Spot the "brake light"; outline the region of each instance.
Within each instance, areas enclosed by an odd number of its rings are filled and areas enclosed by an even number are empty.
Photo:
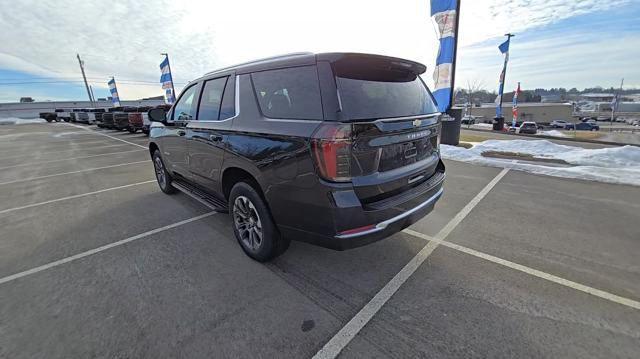
[[[347,124],[341,124],[325,123],[318,128],[312,137],[311,144],[313,156],[319,173],[321,177],[329,181],[346,182],[351,180],[351,125]]]

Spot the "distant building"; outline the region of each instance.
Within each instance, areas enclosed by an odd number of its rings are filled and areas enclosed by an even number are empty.
[[[583,94],[579,95],[582,99],[595,102],[612,102],[613,99],[615,95],[610,93],[585,93],[587,94]]]
[[[99,101],[94,102],[94,107],[90,101],[50,101],[34,102],[6,103],[0,103],[0,118],[14,117],[21,118],[38,118],[40,112],[54,112],[55,108],[72,109],[77,108],[79,109],[97,107],[95,108],[109,108],[114,106],[110,101]],[[165,103],[164,100],[143,100],[124,101],[120,101],[121,106],[130,106],[134,107],[147,106],[157,106]]]
[[[575,121],[573,117],[573,104],[569,103],[548,103],[528,102],[528,103],[518,103],[518,121],[534,121],[540,123],[548,123],[554,120],[559,119],[567,121]],[[494,118],[496,114],[496,104],[485,104],[480,107],[475,107],[471,108],[471,115],[476,116],[480,116],[483,120],[488,122]],[[503,102],[502,111],[506,123],[512,122],[512,102]]]
[[[34,102],[34,99],[31,97],[21,97],[19,101],[21,103],[29,103]]]

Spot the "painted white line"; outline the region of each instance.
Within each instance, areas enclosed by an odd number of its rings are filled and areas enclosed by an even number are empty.
[[[404,266],[402,270],[393,277],[358,313],[315,354],[313,358],[316,359],[336,358],[340,353],[349,343],[383,306],[397,291],[438,246],[441,240],[447,237],[451,232],[491,190],[507,173],[509,169],[505,168],[480,191],[467,205],[438,232],[434,238],[439,238],[440,241],[432,241],[428,243]]]
[[[10,166],[0,167],[0,170],[9,168],[22,167],[39,164],[46,164],[56,162],[60,162],[74,160],[83,159],[104,156],[127,153],[133,152],[142,151],[142,149],[131,150],[114,152],[84,156],[68,158],[53,160],[49,160],[33,162],[26,163],[15,165]]]
[[[0,210],[0,215],[16,211],[39,206],[54,203],[83,197],[97,194],[110,191],[122,189],[145,184],[154,183],[157,181],[155,180],[150,180],[148,181],[138,182],[136,183],[114,187],[104,189],[85,193],[74,195],[64,197],[45,201],[12,208]]]
[[[102,133],[86,127],[80,126],[73,124],[67,124],[67,125],[75,127],[84,129],[85,130],[95,134],[104,136],[113,139],[126,143],[139,147],[143,148],[148,149],[148,147],[132,142],[128,141],[112,136]]]
[[[4,182],[0,182],[0,185],[3,185],[15,183],[40,179],[48,178],[73,174],[85,172],[98,170],[118,167],[147,162],[151,162],[151,160],[145,160],[141,161],[138,161],[119,164],[114,165],[106,166],[91,168],[80,170],[67,172],[48,175],[32,177]]]
[[[37,150],[41,152],[53,152],[57,155],[60,155],[61,153],[75,151],[93,150],[106,148],[124,146],[124,144],[111,144],[109,145],[93,147],[92,147],[88,149],[76,148],[78,149],[72,149],[57,151],[40,150],[39,147]],[[33,154],[38,152],[34,152],[34,153],[28,155],[10,156],[0,158],[2,160],[11,159],[15,159],[29,157],[33,157]]]
[[[71,256],[55,261],[21,272],[1,278],[0,279],[0,284],[6,283],[26,276],[30,275],[70,262],[122,245],[144,238],[157,233],[208,217],[217,213],[215,212],[210,212],[181,221],[162,227],[148,231],[143,233],[96,248]]]
[[[435,242],[447,247],[503,266],[543,279],[604,299],[636,309],[640,309],[640,302],[597,289],[538,270],[475,250],[453,243],[446,241],[441,241],[429,236],[406,228],[403,232],[427,240],[431,243]]]

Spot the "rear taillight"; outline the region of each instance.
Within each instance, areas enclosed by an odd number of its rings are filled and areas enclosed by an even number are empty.
[[[311,144],[313,156],[320,176],[326,180],[338,182],[346,182],[351,180],[351,165],[352,133],[350,124],[328,123],[323,123],[316,131],[312,137]]]

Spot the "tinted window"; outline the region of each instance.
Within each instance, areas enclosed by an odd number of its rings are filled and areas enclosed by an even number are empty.
[[[184,91],[180,99],[176,104],[173,111],[174,115],[173,116],[174,121],[189,121],[195,119],[195,102],[197,90],[197,84],[191,87]]]
[[[350,119],[369,119],[413,116],[434,113],[437,109],[426,87],[418,76],[413,76],[398,78],[387,76],[383,79],[378,79],[376,73],[369,79],[341,77],[337,78],[341,103],[344,111]]]
[[[198,118],[199,121],[217,121],[219,118],[220,109],[225,85],[227,81],[227,77],[206,81],[203,88],[199,107]]]
[[[259,72],[251,74],[257,99],[263,114],[268,117],[275,118],[300,119],[314,119],[319,120],[323,118],[319,85],[315,66],[299,67]]]
[[[223,96],[220,112],[220,121],[235,116],[235,80],[232,76],[227,80],[227,84]]]

